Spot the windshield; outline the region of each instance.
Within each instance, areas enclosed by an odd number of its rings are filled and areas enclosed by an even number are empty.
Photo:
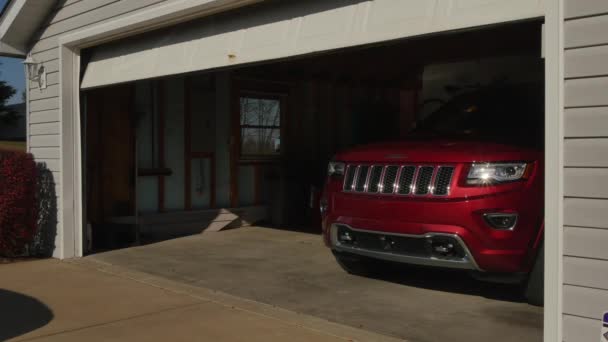
[[[431,136],[436,137],[481,139],[502,142],[529,144],[537,145],[543,141],[544,115],[544,99],[542,87],[526,85],[527,86],[512,86],[490,87],[458,95],[434,112],[421,122],[413,132],[414,136]]]

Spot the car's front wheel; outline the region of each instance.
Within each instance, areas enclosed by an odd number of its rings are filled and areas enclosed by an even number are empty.
[[[533,305],[542,306],[544,305],[544,244],[542,244],[538,251],[538,255],[537,256],[532,270],[527,281],[525,289],[525,296],[528,302]]]

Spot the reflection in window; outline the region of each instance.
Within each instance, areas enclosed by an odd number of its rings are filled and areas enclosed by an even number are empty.
[[[241,147],[241,155],[246,156],[265,156],[278,155],[280,151],[281,134],[280,130],[281,104],[279,99],[274,99],[250,97],[240,97],[240,104]]]

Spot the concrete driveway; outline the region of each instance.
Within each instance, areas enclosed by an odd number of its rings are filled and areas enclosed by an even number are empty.
[[[139,272],[86,260],[79,259],[64,262],[56,260],[44,260],[0,265],[0,341],[70,342],[135,341],[155,342],[168,341],[178,342],[203,341],[225,342],[248,341],[257,342],[280,341],[309,342],[398,341],[371,332],[334,323],[255,302]]]
[[[340,269],[318,235],[258,227],[251,227],[217,233],[211,233],[172,240],[156,244],[98,254],[85,259],[147,273],[194,286],[213,290],[362,329],[415,342],[439,341],[494,342],[511,341],[521,342],[542,340],[543,309],[525,304],[516,287],[477,282],[461,272],[405,267],[394,270],[395,274],[385,279],[371,279],[347,274]]]

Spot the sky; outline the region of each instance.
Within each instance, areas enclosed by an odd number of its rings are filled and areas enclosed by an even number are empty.
[[[22,64],[22,60],[13,58],[0,57],[0,80],[4,80],[15,88],[16,88],[17,92],[15,96],[9,100],[9,104],[20,103],[22,98],[22,93],[25,87],[25,81],[24,68]],[[7,0],[0,0],[0,8],[3,8]]]

